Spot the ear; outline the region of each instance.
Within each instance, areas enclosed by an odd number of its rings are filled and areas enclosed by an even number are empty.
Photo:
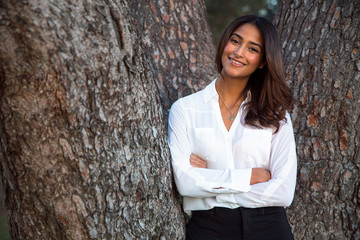
[[[262,69],[266,64],[265,63],[261,63],[259,66],[259,69]]]

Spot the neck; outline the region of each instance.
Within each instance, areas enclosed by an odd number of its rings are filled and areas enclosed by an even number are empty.
[[[220,91],[220,93],[226,102],[233,103],[241,97],[240,102],[243,102],[241,101],[247,97],[245,96],[241,96],[247,84],[248,80],[244,81],[238,80],[240,79],[225,78],[221,76],[220,76],[216,82],[217,90],[219,94]]]

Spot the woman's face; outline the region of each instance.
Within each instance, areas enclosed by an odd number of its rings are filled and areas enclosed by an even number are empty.
[[[235,78],[242,79],[247,81],[252,73],[258,68],[263,66],[264,64],[262,60],[264,51],[263,41],[261,33],[256,26],[248,23],[242,25],[235,29],[226,45],[222,54],[222,64],[223,68],[221,73],[224,78]]]

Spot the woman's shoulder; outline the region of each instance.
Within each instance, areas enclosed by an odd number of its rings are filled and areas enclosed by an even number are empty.
[[[191,109],[197,108],[199,101],[201,101],[201,92],[204,90],[201,90],[199,91],[186,96],[180,98],[173,103],[171,107],[171,112],[179,112],[177,111],[183,112],[188,110]]]
[[[196,102],[203,101],[203,96],[205,89],[202,89],[202,90],[195,92],[189,95],[183,97],[179,99],[179,100],[183,101],[184,105],[186,103],[192,103]]]

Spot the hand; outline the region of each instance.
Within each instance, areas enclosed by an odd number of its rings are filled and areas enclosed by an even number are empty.
[[[251,185],[258,183],[266,182],[270,180],[271,179],[271,175],[270,171],[262,168],[252,168],[252,173],[251,177],[250,184]]]
[[[190,163],[192,167],[201,168],[207,168],[207,164],[205,160],[204,160],[198,156],[194,154],[191,154],[190,157]]]

